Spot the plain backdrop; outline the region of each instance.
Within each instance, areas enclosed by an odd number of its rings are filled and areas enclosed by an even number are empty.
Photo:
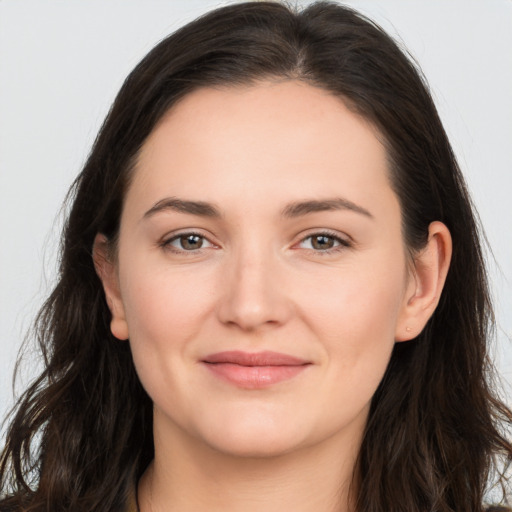
[[[17,352],[37,310],[54,283],[59,232],[62,221],[59,211],[69,185],[82,166],[99,127],[116,93],[129,71],[158,41],[181,25],[211,8],[228,3],[213,0],[0,0],[0,418],[13,402],[12,375]],[[370,16],[404,44],[421,66],[429,81],[442,118],[468,182],[494,255],[488,257],[498,322],[496,361],[509,386],[512,381],[512,197],[512,0],[368,0],[346,2]],[[26,362],[17,391],[38,373],[37,355],[29,342]]]

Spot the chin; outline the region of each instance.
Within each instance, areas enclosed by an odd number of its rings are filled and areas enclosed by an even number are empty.
[[[307,443],[307,437],[290,418],[278,418],[262,415],[255,417],[240,414],[236,417],[224,417],[220,422],[210,422],[207,428],[202,433],[198,433],[200,438],[213,449],[224,454],[239,457],[256,458],[275,457],[291,452]]]
[[[300,448],[300,443],[295,443],[288,437],[281,435],[262,434],[248,435],[244,433],[235,437],[219,439],[205,439],[211,448],[220,453],[234,457],[245,458],[272,458],[282,456],[294,451]]]

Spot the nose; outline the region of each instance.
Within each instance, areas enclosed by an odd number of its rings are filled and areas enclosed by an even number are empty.
[[[282,325],[289,319],[293,309],[292,303],[289,299],[283,277],[283,271],[276,256],[268,249],[257,248],[253,245],[237,251],[226,265],[227,269],[223,276],[221,285],[223,290],[222,297],[218,304],[218,317],[221,322],[230,326],[235,326],[245,331],[254,331],[265,327]]]

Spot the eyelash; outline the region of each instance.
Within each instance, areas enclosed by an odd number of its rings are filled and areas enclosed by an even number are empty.
[[[301,239],[299,243],[302,243],[309,239],[312,239],[316,237],[326,237],[334,240],[334,242],[338,244],[333,247],[328,249],[320,250],[308,249],[321,256],[331,255],[347,249],[352,247],[353,245],[351,241],[345,238],[340,237],[337,233],[331,232],[327,230],[312,233]]]
[[[192,231],[188,232],[183,232],[175,235],[168,239],[163,240],[160,245],[165,249],[173,253],[178,254],[185,254],[196,255],[202,252],[201,248],[198,250],[192,250],[178,249],[172,246],[171,243],[182,238],[190,237],[195,236],[200,238],[204,240],[208,240],[205,236],[199,233]],[[210,244],[214,245],[211,241]]]
[[[326,237],[334,240],[334,242],[338,244],[331,248],[322,250],[308,249],[317,254],[323,256],[333,254],[347,249],[353,246],[352,242],[339,236],[335,233],[326,230],[312,233],[301,239],[298,243],[303,243],[307,240],[316,237]],[[160,244],[160,246],[167,250],[176,254],[187,254],[194,255],[201,254],[202,248],[195,250],[178,249],[172,246],[171,243],[183,237],[188,237],[195,236],[207,241],[214,246],[204,235],[193,231],[176,234],[169,239],[163,240]]]

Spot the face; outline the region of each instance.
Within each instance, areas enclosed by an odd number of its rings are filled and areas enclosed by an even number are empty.
[[[372,126],[347,109],[340,99],[309,85],[291,81],[232,88],[197,90],[178,103],[157,126],[143,147],[123,208],[114,282],[106,286],[113,314],[112,329],[116,337],[129,339],[137,372],[155,407],[155,428],[161,432],[188,437],[225,453],[260,456],[288,452],[336,438],[354,438],[362,433],[371,399],[385,371],[395,340],[401,337],[411,285],[402,237],[399,201],[390,186],[385,150]]]

